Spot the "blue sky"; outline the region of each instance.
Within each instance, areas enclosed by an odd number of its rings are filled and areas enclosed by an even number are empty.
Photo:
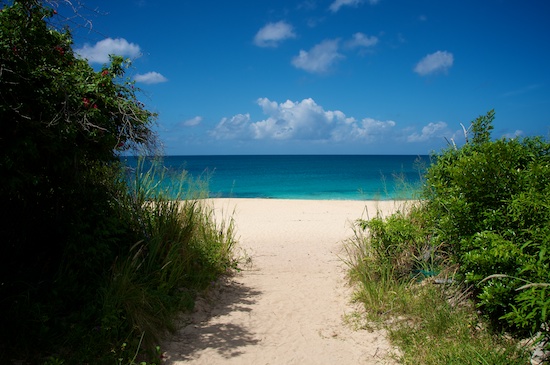
[[[467,127],[470,121],[492,109],[496,111],[494,137],[542,135],[548,138],[550,130],[550,2],[546,0],[280,0],[187,1],[118,0],[110,2],[89,0],[81,11],[92,24],[92,28],[75,28],[75,50],[98,68],[112,52],[134,60],[129,73],[143,91],[143,100],[147,108],[159,114],[157,130],[167,155],[240,154],[427,154],[445,147],[448,139],[460,144],[464,141],[461,123]]]

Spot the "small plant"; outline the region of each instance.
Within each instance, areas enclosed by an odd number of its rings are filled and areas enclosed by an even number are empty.
[[[437,270],[435,261],[429,259],[435,257],[432,253],[433,249],[429,247],[429,237],[420,225],[415,225],[408,215],[402,210],[385,219],[378,215],[370,220],[358,220],[354,228],[354,237],[348,240],[345,245],[346,256],[345,262],[349,268],[349,277],[351,281],[359,284],[354,295],[354,299],[365,304],[372,319],[383,319],[390,313],[400,312],[406,304],[408,283],[415,280],[424,269]],[[422,210],[422,206],[411,206],[405,209],[412,211]]]
[[[121,345],[119,351],[117,355],[116,364],[119,365],[156,365],[160,363],[162,356],[161,349],[160,351],[160,346],[156,346],[154,350],[154,354],[150,357],[152,357],[159,361],[152,362],[142,361],[137,360],[139,356],[139,351],[141,347],[141,343],[145,334],[144,332],[140,338],[137,348],[133,354],[128,353],[128,345],[126,342]],[[126,357],[128,356],[133,356],[130,358]]]
[[[50,356],[44,363],[43,365],[64,365],[65,363],[65,361],[55,356]]]

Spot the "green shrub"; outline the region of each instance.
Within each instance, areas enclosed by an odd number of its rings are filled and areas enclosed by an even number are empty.
[[[16,344],[22,354],[51,348],[51,344],[68,333],[88,332],[89,328],[76,329],[75,323],[92,322],[101,308],[95,299],[115,257],[130,246],[136,238],[120,217],[117,197],[125,188],[119,178],[121,172],[117,156],[123,149],[155,143],[150,128],[156,116],[143,108],[131,83],[124,79],[126,63],[118,56],[97,72],[84,60],[78,58],[73,54],[71,33],[67,29],[59,31],[49,23],[55,15],[55,10],[35,0],[3,1],[0,16],[0,154],[0,202],[0,230],[2,234],[0,277],[0,355]]]
[[[234,266],[230,251],[234,242],[231,225],[219,227],[208,207],[199,201],[189,200],[181,203],[167,199],[168,195],[143,179],[147,174],[139,174],[133,190],[128,185],[118,156],[124,151],[155,153],[156,139],[151,127],[156,117],[137,99],[138,91],[124,75],[129,63],[116,55],[98,71],[74,55],[69,28],[60,31],[51,24],[56,13],[49,3],[36,0],[3,1],[0,13],[0,142],[0,231],[2,235],[0,252],[0,362],[9,363],[20,360],[41,364],[49,354],[51,363],[121,363],[116,356],[121,351],[132,355],[124,357],[131,363],[141,348],[154,350],[159,336],[171,327],[174,314],[178,310],[191,307],[194,293]],[[201,191],[192,195],[178,195],[182,200],[201,197]]]
[[[368,254],[362,259],[371,261],[369,265],[373,271],[384,270],[386,266],[392,269],[395,280],[410,280],[412,276],[418,273],[426,273],[438,270],[438,264],[429,234],[421,212],[423,207],[411,207],[408,213],[398,212],[386,218],[379,216],[369,220],[360,220],[356,223],[363,230],[368,232],[366,247],[368,247]]]
[[[384,326],[393,344],[399,347],[399,362],[405,364],[525,364],[529,355],[515,340],[493,334],[479,317],[468,299],[468,290],[454,280],[454,267],[449,260],[448,254],[441,245],[434,245],[434,224],[431,215],[424,204],[410,206],[386,218],[378,216],[368,221],[358,220],[354,237],[346,242],[346,262],[349,267],[349,277],[355,285],[354,300],[364,305],[367,322],[357,320],[362,318],[357,315],[350,317],[354,324],[365,327]]]
[[[526,363],[526,352],[519,347],[518,339],[534,336],[550,350],[550,320],[550,199],[550,144],[541,137],[490,140],[494,113],[490,112],[472,122],[466,144],[461,149],[453,145],[436,155],[426,173],[420,206],[405,213],[400,212],[384,219],[377,217],[368,221],[360,221],[355,238],[347,245],[351,279],[360,284],[354,297],[364,303],[368,311],[394,315],[388,325],[390,336],[405,352],[401,359],[405,363],[491,363]],[[430,280],[419,285],[407,279],[410,273],[441,272],[437,282],[444,285],[433,287]],[[468,304],[467,297],[472,298],[475,307],[482,315],[481,319]],[[513,336],[501,336],[502,330]]]
[[[408,284],[424,278],[433,276],[440,272],[446,259],[445,254],[440,248],[433,245],[429,229],[429,221],[423,205],[411,205],[403,206],[401,210],[386,218],[379,215],[369,220],[357,220],[355,227],[355,236],[346,242],[346,257],[345,261],[349,268],[349,279],[359,285],[354,295],[354,299],[365,304],[374,320],[390,313],[406,311],[408,293],[407,288]]]
[[[489,139],[494,113],[490,112],[485,116],[481,116],[472,123],[472,140],[460,149],[450,148],[442,152],[427,172],[424,195],[429,210],[435,218],[434,239],[448,246],[464,280],[475,285],[480,308],[488,317],[495,327],[508,330],[520,336],[529,336],[539,331],[548,332],[548,304],[546,286],[535,286],[520,290],[525,283],[550,283],[550,271],[544,269],[549,267],[550,259],[546,253],[550,250],[548,235],[550,222],[550,144],[539,137],[531,138],[502,139],[493,141]]]

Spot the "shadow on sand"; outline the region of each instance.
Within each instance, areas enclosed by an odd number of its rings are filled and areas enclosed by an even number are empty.
[[[234,278],[229,277],[223,279],[216,283],[206,296],[197,300],[194,313],[183,319],[182,328],[178,330],[170,340],[163,348],[166,352],[167,358],[166,364],[170,365],[182,361],[188,361],[196,358],[205,350],[213,350],[226,359],[241,355],[244,347],[256,345],[259,341],[256,335],[240,324],[235,324],[224,321],[223,317],[229,315],[239,315],[252,312],[252,306],[256,303],[256,299],[262,292],[244,285]]]

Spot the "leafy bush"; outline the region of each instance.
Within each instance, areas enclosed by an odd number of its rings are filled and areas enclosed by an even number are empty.
[[[356,222],[362,231],[368,230],[368,251],[363,256],[363,260],[368,260],[370,269],[375,273],[379,270],[385,270],[385,266],[393,270],[393,280],[410,280],[413,275],[427,275],[439,269],[441,258],[432,245],[427,223],[423,215],[421,206],[407,206],[408,213],[398,212],[386,218],[378,216],[369,220],[360,220]]]
[[[56,11],[33,0],[3,2],[0,17],[0,169],[0,199],[2,203],[0,226],[2,234],[0,275],[1,347],[6,343],[28,344],[28,350],[44,347],[62,333],[70,332],[75,322],[92,320],[97,315],[97,292],[114,258],[137,239],[119,212],[117,197],[125,188],[121,180],[117,155],[122,150],[134,146],[154,144],[154,136],[150,129],[155,116],[143,108],[131,83],[124,79],[125,62],[118,56],[96,73],[85,60],[75,57],[71,47],[72,41],[69,30],[58,31],[48,23]]]
[[[410,294],[407,288],[410,283],[434,276],[444,269],[446,258],[445,254],[440,248],[435,246],[431,238],[429,218],[422,204],[409,203],[403,205],[399,211],[385,218],[379,215],[369,220],[360,220],[356,221],[354,237],[347,241],[345,245],[346,253],[345,263],[350,267],[348,275],[351,281],[360,284],[354,294],[354,299],[365,304],[368,309],[371,319],[376,320],[388,314],[401,313],[406,310]]]
[[[535,336],[550,351],[550,271],[550,144],[540,137],[491,140],[491,132],[495,112],[491,111],[472,122],[466,143],[461,149],[453,145],[433,157],[433,162],[426,172],[421,205],[405,213],[399,212],[387,218],[377,217],[368,221],[359,221],[355,238],[347,245],[351,279],[360,284],[355,296],[371,311],[381,308],[378,314],[392,313],[396,316],[405,316],[405,320],[391,319],[390,334],[405,352],[402,360],[408,363],[465,363],[469,361],[499,364],[505,360],[511,363],[525,363],[525,352],[518,350],[517,339]],[[424,284],[414,286],[407,278],[424,271],[445,274],[436,281],[442,285],[436,290]],[[471,294],[475,305],[484,318],[478,319],[464,299]],[[440,321],[441,315],[432,315],[435,307],[437,313],[448,313],[449,321]],[[460,333],[458,345],[449,346],[449,340],[456,341],[454,333]],[[504,331],[516,338],[490,335]],[[426,348],[424,342],[426,338],[435,340]],[[462,326],[467,317],[472,327]],[[430,354],[423,354],[423,348],[430,349]],[[491,330],[487,336],[483,328]],[[451,273],[452,281],[446,278]]]
[[[353,283],[357,284],[353,299],[365,305],[367,323],[357,322],[358,316],[350,317],[353,324],[368,327],[379,325],[384,326],[392,343],[398,346],[400,363],[411,364],[525,364],[529,355],[518,345],[518,341],[486,331],[487,326],[478,317],[472,305],[466,300],[468,291],[452,280],[455,268],[441,245],[436,245],[433,238],[434,224],[427,206],[423,203],[410,205],[386,218],[379,215],[367,221],[358,220],[355,229],[355,236],[346,242],[346,262],[349,267],[349,276]]]
[[[172,326],[173,316],[178,310],[192,306],[194,293],[235,265],[230,254],[233,243],[232,226],[219,227],[208,207],[196,201],[177,202],[150,186],[140,171],[133,189],[129,189],[119,157],[120,153],[128,150],[155,153],[156,139],[151,128],[156,117],[137,98],[137,89],[124,75],[129,63],[116,55],[98,71],[73,53],[71,35],[68,29],[58,30],[50,22],[57,12],[38,0],[3,1],[0,13],[0,199],[0,230],[2,237],[0,252],[0,362],[9,363],[19,359],[41,364],[49,354],[51,363],[123,363],[117,356],[120,351],[132,355],[122,357],[133,363],[141,347],[154,351],[159,337]],[[182,199],[202,197],[198,195],[179,195]]]
[[[519,335],[529,336],[539,331],[548,332],[548,312],[550,302],[546,283],[550,283],[550,258],[547,253],[550,249],[549,231],[550,223],[550,144],[539,137],[529,138],[502,139],[494,141],[489,140],[494,115],[492,111],[472,122],[472,140],[460,149],[450,148],[435,158],[437,162],[428,170],[424,194],[430,212],[435,218],[434,239],[450,248],[464,280],[476,285],[479,306],[497,328],[507,329]],[[537,284],[521,289],[527,283]]]

